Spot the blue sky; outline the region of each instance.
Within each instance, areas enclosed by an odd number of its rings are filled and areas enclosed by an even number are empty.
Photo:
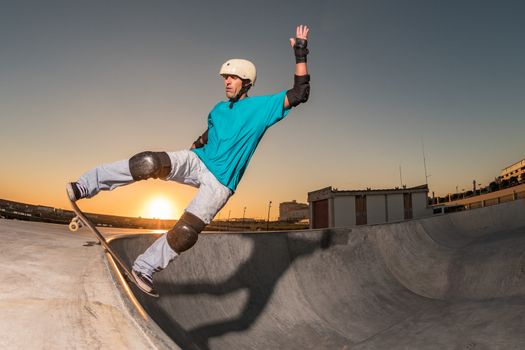
[[[234,57],[251,59],[258,67],[258,79],[252,95],[268,94],[291,88],[294,62],[288,41],[298,23],[311,26],[309,68],[312,79],[311,101],[291,112],[287,118],[270,129],[262,141],[236,193],[220,215],[242,216],[243,206],[248,206],[247,216],[265,217],[268,202],[305,201],[307,193],[330,185],[340,189],[391,188],[400,185],[399,169],[401,165],[404,183],[412,187],[425,183],[422,150],[424,141],[430,189],[440,195],[472,187],[472,179],[487,185],[504,167],[524,158],[525,103],[522,96],[525,86],[525,20],[525,2],[516,1],[298,1],[278,2],[204,1],[186,2],[164,1],[0,1],[0,118],[0,149],[4,160],[0,177],[0,198],[67,208],[62,186],[97,164],[124,159],[142,150],[178,150],[187,147],[206,127],[207,113],[225,95],[217,70],[226,59]],[[179,213],[195,192],[180,185],[149,181],[96,197],[85,209],[125,215],[139,215],[149,193],[164,193],[178,203]]]

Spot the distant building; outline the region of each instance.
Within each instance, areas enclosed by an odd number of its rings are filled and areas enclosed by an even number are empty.
[[[309,205],[304,203],[297,203],[295,199],[294,201],[280,203],[279,208],[279,221],[298,222],[309,218],[310,211],[309,210]]]
[[[522,160],[511,165],[503,169],[502,170],[499,179],[504,180],[508,180],[512,177],[516,177],[519,180],[521,180],[522,175],[525,174],[525,159]]]
[[[359,225],[376,224],[395,222],[423,217],[432,215],[432,211],[428,206],[428,185],[423,185],[417,187],[374,190],[349,190],[341,191],[329,187],[308,193],[308,201],[310,205],[310,228],[343,227],[351,227]]]

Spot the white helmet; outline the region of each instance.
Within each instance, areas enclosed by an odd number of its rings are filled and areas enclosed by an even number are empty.
[[[249,80],[252,86],[254,85],[256,78],[256,69],[255,65],[251,62],[247,60],[243,59],[230,59],[223,64],[220,70],[220,75],[234,75],[239,77],[242,79]]]

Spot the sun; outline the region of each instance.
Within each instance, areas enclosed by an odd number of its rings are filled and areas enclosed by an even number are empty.
[[[159,196],[152,199],[148,202],[147,207],[147,213],[146,217],[152,218],[165,219],[174,219],[175,215],[173,203],[168,199],[164,197]]]

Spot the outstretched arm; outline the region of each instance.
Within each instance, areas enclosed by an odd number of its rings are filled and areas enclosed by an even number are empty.
[[[298,105],[307,101],[309,96],[310,87],[309,83],[310,77],[307,68],[307,56],[309,52],[307,47],[309,28],[305,25],[299,25],[296,29],[296,38],[290,38],[290,43],[294,51],[296,59],[294,82],[294,87],[290,90],[287,91],[284,103],[284,108],[287,109]]]

